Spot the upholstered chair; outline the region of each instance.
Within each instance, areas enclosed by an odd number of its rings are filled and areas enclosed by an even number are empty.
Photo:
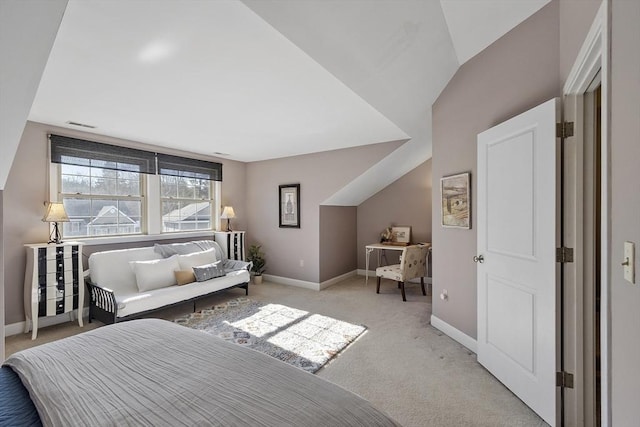
[[[424,278],[427,273],[427,257],[430,245],[412,245],[404,248],[400,260],[400,264],[379,267],[376,269],[377,283],[376,293],[379,295],[381,279],[384,278],[393,280],[398,282],[398,286],[401,290],[402,298],[406,302],[405,287],[405,282],[415,278],[420,278],[422,294],[426,296],[426,292],[424,282]]]

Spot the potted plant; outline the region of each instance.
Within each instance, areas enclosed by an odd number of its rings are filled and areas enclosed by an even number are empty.
[[[264,256],[265,254],[261,249],[261,245],[254,244],[249,247],[247,260],[252,263],[251,269],[251,273],[254,277],[254,284],[262,284],[262,275],[266,269],[266,260]]]

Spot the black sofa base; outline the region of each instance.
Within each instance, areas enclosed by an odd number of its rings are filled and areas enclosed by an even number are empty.
[[[144,317],[149,314],[168,308],[188,303],[193,303],[193,310],[196,311],[196,301],[203,298],[234,288],[240,288],[245,289],[245,295],[248,295],[249,286],[248,282],[241,283],[233,286],[209,293],[153,309],[118,318],[117,315],[117,304],[114,293],[96,285],[87,280],[86,283],[88,290],[90,300],[89,305],[89,324],[94,318],[105,324],[112,324],[123,321]]]

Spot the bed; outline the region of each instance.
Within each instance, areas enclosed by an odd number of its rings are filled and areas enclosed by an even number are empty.
[[[30,404],[37,412],[37,416],[17,424],[5,422],[11,414],[0,414],[0,425],[81,426],[188,426],[398,426],[393,420],[360,397],[318,377],[258,352],[167,321],[156,319],[143,319],[115,324],[19,352],[9,357],[3,364],[0,390],[7,390],[12,383],[11,393],[22,416],[28,416]],[[6,409],[0,400],[0,412]]]

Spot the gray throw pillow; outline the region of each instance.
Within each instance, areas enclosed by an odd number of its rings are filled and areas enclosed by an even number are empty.
[[[193,267],[193,271],[197,282],[200,282],[212,279],[218,277],[225,276],[225,272],[221,261],[216,261],[216,262],[209,264],[201,266]]]

